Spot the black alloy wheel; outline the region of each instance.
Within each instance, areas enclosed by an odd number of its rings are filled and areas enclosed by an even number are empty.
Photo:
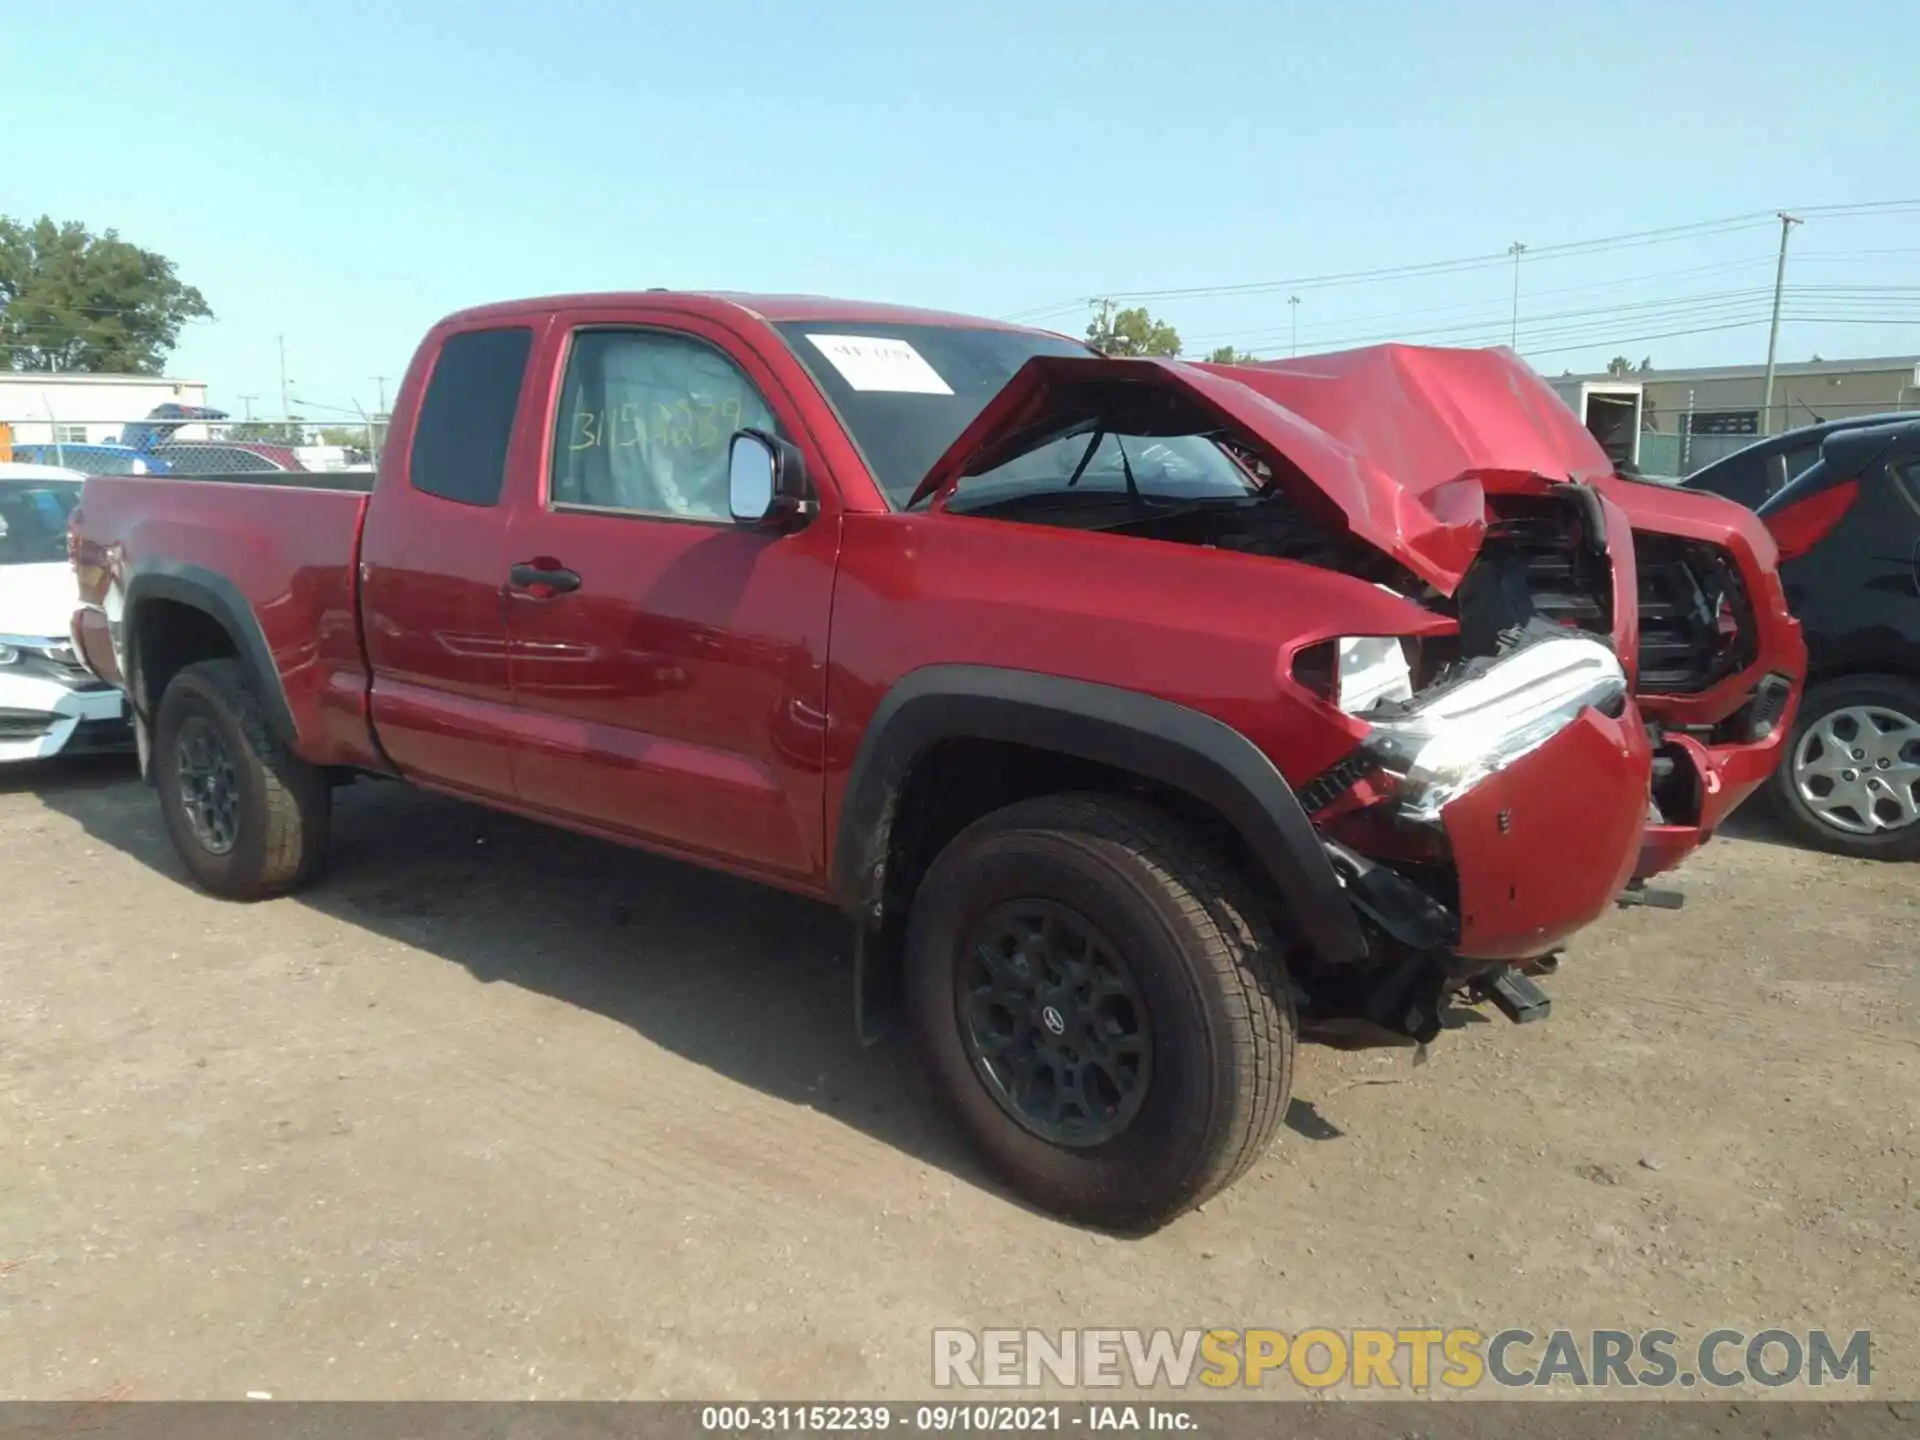
[[[1098,1146],[1124,1131],[1137,1116],[1151,1083],[1153,1048],[1146,1003],[1130,968],[1116,946],[1082,915],[1059,903],[1033,897],[1000,905],[982,921],[955,970],[956,1004],[967,1054],[983,1084],[1013,1119],[1042,1140],[1068,1147]]]
[[[211,855],[222,856],[230,852],[239,834],[240,789],[233,758],[218,732],[207,718],[197,715],[188,717],[180,728],[176,741],[175,774],[181,807],[199,844]]]

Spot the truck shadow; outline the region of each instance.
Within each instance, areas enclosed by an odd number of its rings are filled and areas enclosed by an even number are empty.
[[[869,1048],[854,1036],[850,927],[837,910],[761,886],[390,783],[362,781],[337,793],[331,866],[323,881],[289,901],[459,965],[483,982],[511,984],[617,1021],[654,1044],[770,1096],[827,1114],[970,1184],[1006,1195],[936,1108],[906,1036],[895,1032]],[[154,798],[125,760],[88,760],[0,777],[0,791],[27,789],[89,834],[183,886],[190,884],[165,833]],[[1286,1122],[1300,1138],[1331,1141],[1344,1133],[1307,1100],[1295,1099]]]

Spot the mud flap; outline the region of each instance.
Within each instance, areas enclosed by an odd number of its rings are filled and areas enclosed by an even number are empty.
[[[138,709],[129,699],[126,704],[130,712],[140,776],[143,782],[153,785],[154,781],[151,765],[151,739],[148,724]]]
[[[891,951],[883,932],[856,923],[854,957],[854,1013],[856,1035],[862,1046],[871,1046],[886,1038],[896,1027],[902,1010],[903,990],[903,971],[898,954]]]

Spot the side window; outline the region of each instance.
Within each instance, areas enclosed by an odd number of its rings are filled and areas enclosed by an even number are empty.
[[[729,437],[740,428],[778,429],[771,409],[746,375],[717,349],[696,339],[654,331],[586,330],[574,336],[558,408],[549,503],[615,509],[645,515],[720,521],[729,520],[727,470]]]
[[[1899,471],[1908,495],[1916,504],[1920,506],[1920,462],[1914,462],[1901,467]]]
[[[1763,503],[1770,493],[1770,478],[1767,458],[1748,456],[1730,465],[1708,488],[1724,497],[1754,509]]]
[[[1786,487],[1791,478],[1787,459],[1784,453],[1777,452],[1766,457],[1763,468],[1765,489],[1747,504],[1756,508],[1766,500]]]
[[[1816,442],[1795,447],[1785,452],[1783,456],[1787,483],[1791,483],[1820,458],[1820,447]]]
[[[469,505],[492,506],[499,502],[508,445],[532,340],[530,328],[465,331],[447,339],[432,372],[417,420],[409,460],[410,481],[416,490]]]

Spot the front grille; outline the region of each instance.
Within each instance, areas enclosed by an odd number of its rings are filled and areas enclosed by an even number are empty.
[[[1635,550],[1639,581],[1639,681],[1642,692],[1684,694],[1705,690],[1751,663],[1755,638],[1750,604],[1733,557],[1718,545],[1661,534],[1635,531]]]
[[[1602,635],[1610,631],[1607,583],[1582,535],[1559,516],[1537,515],[1502,520],[1489,527],[1487,543],[1509,551],[1521,563],[1533,614],[1557,624]]]
[[[1496,516],[1489,524],[1480,552],[1456,595],[1462,657],[1501,654],[1509,636],[1538,622],[1601,636],[1610,634],[1612,626],[1612,569],[1602,537],[1594,534],[1575,487],[1565,486],[1562,494],[1544,497],[1498,496]]]

